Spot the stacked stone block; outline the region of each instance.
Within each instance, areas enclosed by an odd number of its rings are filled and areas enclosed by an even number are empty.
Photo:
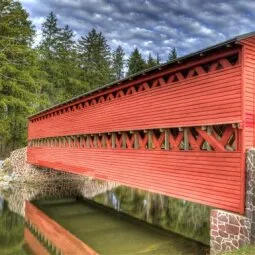
[[[250,244],[250,228],[251,226],[250,221],[247,217],[240,215],[216,209],[211,211],[211,234],[210,232],[211,238],[210,243],[211,251],[211,255],[218,254],[223,251],[231,251],[239,248],[245,245]]]

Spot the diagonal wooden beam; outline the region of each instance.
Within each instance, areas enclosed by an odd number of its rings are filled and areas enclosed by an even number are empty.
[[[234,131],[231,125],[228,125],[224,132],[223,136],[222,136],[221,140],[220,140],[223,145],[223,146],[227,146],[226,145],[228,142],[230,138],[233,134]]]
[[[199,136],[196,140],[189,129],[188,136],[189,142],[193,150],[198,151],[202,150],[201,149],[201,146],[204,139],[200,136]]]
[[[195,69],[199,76],[200,75],[201,75],[206,73],[202,66],[199,66],[195,67]]]
[[[152,138],[155,149],[161,149],[161,146],[164,141],[165,137],[165,134],[162,132],[159,137],[158,139],[153,131]]]
[[[187,76],[186,77],[186,78],[190,78],[194,76],[195,70],[196,69],[191,68],[193,69],[190,69]]]
[[[137,133],[138,137],[138,140],[140,149],[146,149],[146,146],[148,142],[148,135],[147,132],[144,136],[144,137],[143,139],[139,133]]]
[[[206,131],[202,130],[199,128],[195,128],[196,130],[204,139],[205,140],[213,147],[215,151],[226,151],[225,147],[212,135],[208,134]]]
[[[183,132],[179,132],[178,136],[177,136],[175,140],[170,130],[169,138],[171,147],[171,151],[172,150],[176,151],[180,149],[179,148],[180,144],[183,139],[184,135]]]
[[[222,68],[232,67],[231,63],[225,58],[219,60],[220,64],[224,67]]]

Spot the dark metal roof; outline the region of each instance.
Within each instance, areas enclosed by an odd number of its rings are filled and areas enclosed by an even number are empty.
[[[139,72],[124,78],[107,84],[77,96],[65,101],[58,104],[52,106],[34,114],[28,117],[29,119],[43,113],[63,105],[76,101],[81,98],[92,94],[113,86],[118,84],[135,78],[140,76],[141,75],[147,74],[156,70],[165,68],[175,64],[179,62],[182,62],[196,56],[203,54],[207,52],[212,51],[233,43],[236,43],[242,40],[250,37],[255,36],[255,31],[252,32],[240,35],[225,41],[208,47],[192,53],[185,55],[174,60],[170,62],[164,63],[148,69],[143,70]]]

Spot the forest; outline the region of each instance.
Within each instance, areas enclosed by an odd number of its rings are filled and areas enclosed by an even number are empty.
[[[162,63],[159,57],[149,54],[145,59],[137,46],[128,57],[120,44],[116,49],[111,49],[102,31],[92,30],[78,38],[67,23],[64,27],[60,26],[56,14],[50,12],[41,25],[41,41],[36,41],[37,33],[28,13],[18,0],[1,0],[0,5],[0,117],[0,158],[7,156],[12,150],[26,145],[27,133],[27,117],[40,110],[113,81],[117,80]],[[178,56],[174,47],[167,55],[169,61],[173,60]]]

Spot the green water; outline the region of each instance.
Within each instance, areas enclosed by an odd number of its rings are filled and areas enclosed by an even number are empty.
[[[93,200],[103,205],[125,213],[137,219],[151,223],[151,224],[172,232],[176,233],[196,241],[209,245],[210,221],[210,212],[212,208],[204,205],[170,197],[141,190],[124,186],[120,186],[109,191],[100,194],[94,197]]]
[[[66,201],[62,203],[52,201],[50,202],[36,202],[36,205],[53,219],[59,223],[64,227],[99,253],[103,255],[178,255],[201,255],[206,254],[207,247],[201,244],[173,233],[164,231],[150,225],[134,219],[125,215],[87,201]]]
[[[1,203],[0,212],[0,254],[3,255],[19,255],[28,254],[25,252],[23,238],[25,237],[23,236],[24,230],[24,218],[19,215],[9,210],[7,202],[1,199],[0,198]]]

